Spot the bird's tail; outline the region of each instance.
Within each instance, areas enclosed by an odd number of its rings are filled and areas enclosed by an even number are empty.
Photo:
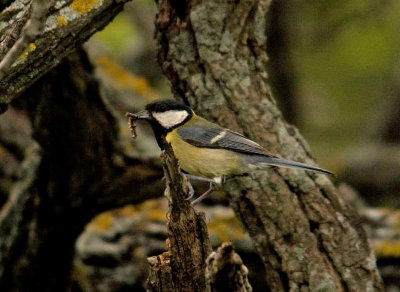
[[[265,164],[273,166],[278,166],[290,168],[294,168],[307,170],[314,171],[331,175],[335,175],[333,173],[327,170],[318,167],[312,166],[302,163],[284,159],[282,158],[275,157],[271,157],[260,155],[253,155],[248,157],[248,163],[257,167],[257,166]]]

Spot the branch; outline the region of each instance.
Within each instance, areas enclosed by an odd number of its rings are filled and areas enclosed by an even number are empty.
[[[207,258],[206,276],[206,280],[211,287],[211,291],[216,292],[220,291],[245,292],[251,292],[252,288],[247,277],[248,271],[238,254],[234,252],[232,243],[228,242],[225,242],[214,252]]]
[[[162,168],[158,159],[139,159],[132,161],[126,161],[124,167],[122,174],[117,173],[111,184],[104,188],[102,192],[97,194],[96,203],[92,206],[91,211],[95,215],[107,210],[120,207],[129,204],[137,204],[144,201],[162,196],[164,185],[161,179],[162,175]]]
[[[30,122],[25,112],[11,107],[6,114],[2,115],[0,119],[0,145],[6,149],[15,156],[18,160],[22,161],[24,158],[26,149],[31,145],[33,141],[32,136],[32,130]]]
[[[39,28],[37,16],[42,16],[43,9],[38,9],[39,13],[33,12],[36,16],[32,22],[25,25],[27,32],[21,32],[29,13],[29,5],[24,4],[24,0],[16,0],[5,11],[3,16],[0,20],[0,26],[2,30],[0,34],[0,59],[3,59],[3,77],[0,83],[0,108],[5,109],[5,106],[47,72],[59,64],[62,59],[70,54],[74,49],[82,44],[92,35],[106,26],[121,10],[126,0],[102,0],[89,2],[79,1],[58,1],[56,6],[52,9],[45,20],[43,31],[33,42],[31,36],[36,34],[34,28]],[[24,54],[18,54],[23,46],[30,41]],[[14,47],[9,52],[7,57],[6,52],[10,47]],[[14,45],[15,38],[20,40]],[[11,64],[17,56],[16,62]]]
[[[34,41],[39,34],[43,31],[45,18],[47,12],[50,5],[52,5],[52,1],[42,0],[33,0],[31,17],[26,24],[23,29],[20,37],[13,46],[3,58],[0,64],[0,79],[1,81],[9,71],[11,66],[14,62],[23,52],[26,49],[30,42]]]
[[[0,287],[2,287],[3,278],[5,272],[9,271],[10,267],[9,261],[11,257],[15,255],[15,247],[23,240],[26,235],[26,230],[30,228],[29,216],[24,215],[29,213],[34,199],[32,195],[35,184],[37,179],[37,175],[41,161],[40,147],[35,143],[31,148],[29,154],[23,163],[21,168],[22,172],[21,179],[12,187],[8,201],[0,210],[0,232],[1,236],[0,247]],[[18,265],[16,262],[14,266]]]
[[[197,213],[185,198],[189,195],[187,184],[184,177],[180,171],[177,160],[174,156],[170,145],[164,141],[164,151],[162,155],[162,162],[167,186],[165,194],[169,202],[169,213],[167,225],[167,234],[168,238],[167,243],[168,251],[158,256],[155,256],[148,259],[151,269],[148,284],[150,291],[206,291],[205,270],[205,265],[206,259],[211,250],[205,219],[204,213]]]

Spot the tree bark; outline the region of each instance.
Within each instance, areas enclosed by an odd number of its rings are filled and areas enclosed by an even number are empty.
[[[30,43],[26,51],[12,64],[10,69],[6,76],[0,82],[0,113],[5,111],[8,103],[34,83],[42,76],[57,65],[67,56],[73,52],[75,48],[84,43],[91,35],[100,30],[112,20],[122,9],[124,4],[128,0],[110,0],[94,1],[86,3],[83,1],[72,1],[62,0],[57,2],[55,6],[50,7],[47,16],[43,33]],[[31,5],[24,0],[16,0],[2,12],[2,17],[0,17],[0,27],[2,27],[0,34],[0,61],[6,54],[19,38],[22,30],[29,17]]]
[[[265,21],[270,1],[175,1],[161,0],[156,21],[157,29],[156,35],[160,46],[158,57],[163,70],[172,83],[175,94],[204,117],[245,135],[261,144],[272,153],[294,160],[314,164],[308,145],[295,127],[286,124],[270,92],[266,67],[267,63]],[[271,291],[319,291],[383,291],[382,282],[375,264],[375,259],[356,212],[342,200],[328,178],[321,174],[279,168],[266,171],[257,171],[246,177],[235,178],[226,183],[232,206],[248,231],[266,268],[266,278]]]
[[[252,290],[247,277],[248,271],[238,254],[234,252],[232,244],[229,242],[225,242],[214,252],[207,258],[206,277],[207,283],[209,284],[213,292],[225,291],[238,292],[251,292]]]
[[[93,216],[107,208],[119,207],[121,204],[138,202],[161,193],[161,168],[151,161],[142,164],[138,161],[124,161],[116,145],[117,131],[113,117],[107,109],[99,93],[98,83],[93,75],[92,68],[84,52],[80,51],[69,57],[54,70],[50,72],[25,93],[24,99],[33,125],[33,136],[40,146],[35,146],[25,160],[24,175],[14,187],[8,200],[0,213],[0,232],[2,236],[0,244],[0,291],[68,291],[75,241],[85,225]]]
[[[167,247],[168,251],[158,256],[154,256],[148,260],[151,266],[150,274],[148,282],[148,287],[150,291],[208,291],[206,284],[205,273],[206,260],[211,251],[207,228],[204,213],[199,213],[194,210],[187,198],[189,194],[187,183],[184,182],[184,178],[179,169],[177,160],[174,156],[171,146],[164,141],[165,149],[162,155],[163,165],[167,187],[165,194],[169,202],[169,210],[167,226]]]

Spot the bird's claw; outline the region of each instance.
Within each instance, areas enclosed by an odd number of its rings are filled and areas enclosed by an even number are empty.
[[[191,183],[188,181],[189,195],[186,199],[185,197],[185,200],[191,200],[193,198],[194,194],[195,194],[194,189]]]
[[[213,191],[213,185],[211,182],[210,185],[209,189],[197,198],[191,202],[191,205],[194,206],[201,202],[204,199]]]

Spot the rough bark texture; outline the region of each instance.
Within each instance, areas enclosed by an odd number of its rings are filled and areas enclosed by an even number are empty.
[[[68,289],[75,241],[86,223],[96,214],[106,208],[116,207],[120,204],[137,202],[145,198],[150,184],[155,192],[161,192],[160,179],[160,172],[155,165],[150,162],[139,171],[137,166],[138,162],[130,161],[131,165],[126,168],[116,146],[116,131],[114,120],[99,95],[98,84],[85,54],[81,51],[67,58],[63,63],[44,77],[26,92],[27,107],[33,124],[33,136],[40,146],[28,151],[23,176],[15,185],[8,200],[0,211],[0,291],[64,291]]]
[[[209,256],[207,260],[206,277],[207,281],[211,288],[211,291],[216,292],[220,291],[243,292],[251,292],[252,290],[247,277],[248,271],[238,254],[234,252],[232,243],[228,242],[225,242],[214,252]]]
[[[126,0],[108,0],[86,1],[75,0],[71,1],[64,0],[58,2],[49,10],[44,31],[34,42],[30,43],[27,49],[17,60],[12,66],[9,72],[0,82],[0,108],[5,108],[8,103],[36,81],[47,72],[60,63],[63,58],[67,56],[78,46],[87,40],[92,34],[101,29],[112,20],[114,16],[120,12]],[[2,13],[0,20],[0,60],[4,57],[8,51],[19,37],[22,29],[29,17],[31,7],[30,2],[25,0],[16,0],[6,9]]]
[[[205,266],[206,260],[211,250],[204,213],[199,213],[195,211],[188,200],[184,200],[189,196],[188,188],[179,169],[177,159],[174,157],[171,146],[165,143],[165,150],[162,155],[164,172],[167,186],[165,194],[169,201],[169,210],[167,226],[167,245],[168,251],[158,256],[153,257],[148,260],[151,266],[150,276],[148,282],[149,291],[207,291],[205,276]]]
[[[265,22],[269,1],[192,1],[188,2],[163,0],[159,2],[159,12],[157,18],[157,38],[159,42],[159,60],[163,70],[171,81],[176,95],[192,106],[202,116],[246,135],[274,153],[286,158],[314,164],[307,144],[294,126],[286,124],[270,93],[266,69],[267,60]],[[297,170],[272,169],[268,171],[255,172],[249,176],[230,180],[226,185],[234,209],[253,239],[255,247],[266,268],[266,278],[272,291],[290,290],[294,291],[382,291],[382,283],[375,264],[375,259],[356,213],[338,195],[336,189],[325,175]]]
[[[22,55],[29,45],[33,46],[31,42],[35,41],[38,36],[42,33],[45,26],[46,19],[46,15],[48,11],[49,7],[53,6],[53,1],[43,0],[33,0],[31,3],[30,16],[23,28],[17,41],[13,45],[7,53],[2,59],[0,63],[0,81],[8,74],[11,69],[11,65]]]

